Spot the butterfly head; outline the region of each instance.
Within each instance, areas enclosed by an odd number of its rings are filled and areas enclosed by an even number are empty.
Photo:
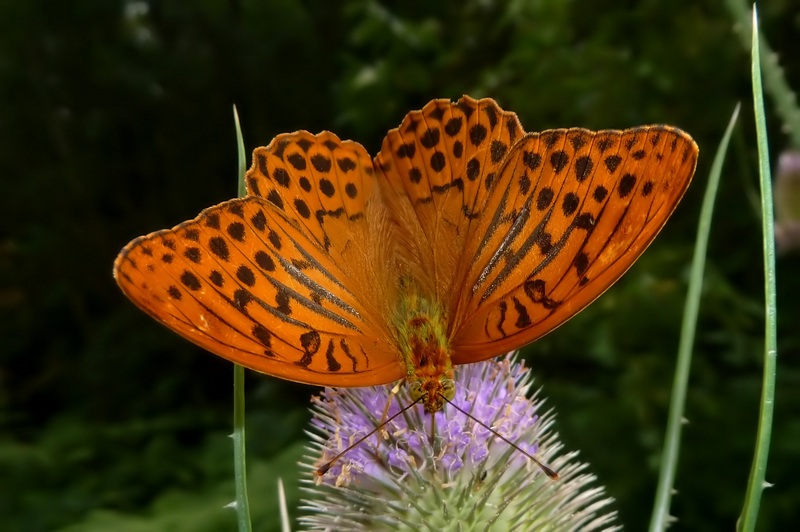
[[[425,411],[432,414],[437,412],[442,409],[445,400],[452,400],[455,396],[455,383],[453,379],[448,377],[444,377],[437,379],[429,379],[424,381],[416,380],[409,383],[409,392],[413,402],[422,401]]]

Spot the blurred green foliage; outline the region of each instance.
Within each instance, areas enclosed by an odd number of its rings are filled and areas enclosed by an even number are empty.
[[[758,222],[748,56],[733,33],[733,24],[721,3],[688,1],[470,0],[436,2],[203,0],[198,2],[97,0],[56,1],[0,2],[0,174],[3,180],[0,240],[0,424],[0,520],[8,530],[232,530],[235,516],[221,507],[233,498],[230,429],[231,367],[160,327],[125,300],[110,276],[116,252],[133,237],[178,223],[236,194],[236,156],[231,104],[238,104],[248,150],[285,131],[331,129],[376,151],[384,134],[408,112],[437,97],[492,96],[505,108],[517,112],[528,131],[563,126],[618,128],[652,122],[673,123],[694,135],[702,151],[695,184],[659,239],[623,280],[583,314],[525,351],[537,377],[558,413],[558,427],[569,449],[578,449],[618,502],[622,523],[634,531],[645,527],[651,509],[696,219],[710,160],[736,101],[744,102],[743,117],[725,171],[714,225],[677,482],[673,508],[677,530],[732,529],[742,501],[755,434],[763,342],[761,244]],[[297,507],[300,451],[310,388],[250,374],[248,396],[248,441],[251,499],[257,531],[277,528],[276,481],[283,477],[293,509]],[[800,464],[800,301],[800,257],[783,256],[778,266],[780,351],[775,430],[767,479],[776,484],[763,497],[762,530],[780,530],[800,521],[800,488],[795,473]],[[763,32],[780,56],[790,85],[800,88],[800,56],[794,53],[800,17],[792,0],[775,0],[760,8]],[[776,153],[786,143],[774,116],[770,138]]]

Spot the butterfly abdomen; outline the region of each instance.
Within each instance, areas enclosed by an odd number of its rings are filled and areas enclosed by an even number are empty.
[[[442,395],[452,399],[452,393],[448,391],[452,384],[453,372],[450,343],[447,334],[447,325],[441,305],[431,297],[422,294],[416,284],[409,279],[402,279],[401,284],[401,291],[395,315],[395,324],[401,352],[406,368],[407,380],[410,386],[412,398],[416,400],[424,395],[423,403],[427,411],[432,413],[441,409],[443,402]]]

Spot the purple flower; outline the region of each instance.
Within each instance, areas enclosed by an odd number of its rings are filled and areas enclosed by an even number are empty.
[[[777,167],[774,196],[776,217],[775,232],[776,243],[778,251],[783,253],[800,248],[800,151],[789,150],[780,155]]]
[[[616,513],[605,508],[612,502],[594,482],[596,477],[585,473],[586,464],[575,462],[576,452],[564,453],[553,428],[553,411],[541,412],[542,400],[527,397],[531,379],[528,370],[511,355],[489,361],[457,367],[455,406],[448,404],[433,416],[425,413],[421,405],[415,405],[336,460],[325,474],[306,484],[305,516],[300,522],[308,528],[318,530],[400,529],[460,526],[465,529],[534,529],[540,527],[589,530],[614,529]],[[314,400],[310,452],[305,467],[314,471],[412,402],[402,384],[397,395],[392,395],[393,386],[346,389],[327,389]],[[551,480],[521,449],[558,472],[559,480]],[[463,412],[489,426],[520,449],[515,448]]]

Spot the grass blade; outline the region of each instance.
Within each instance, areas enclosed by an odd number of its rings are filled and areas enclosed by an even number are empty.
[[[772,431],[777,357],[775,258],[774,223],[772,186],[769,162],[768,143],[761,73],[757,11],[754,4],[753,9],[752,54],[752,80],[759,161],[759,172],[761,195],[765,281],[765,345],[761,403],[754,455],[742,512],[737,522],[737,530],[750,532],[755,529],[761,498],[765,485],[765,476]]]
[[[679,452],[681,431],[684,417],[685,401],[701,295],[709,236],[715,201],[723,165],[733,130],[738,118],[740,105],[736,105],[714,159],[705,193],[700,216],[688,291],[684,310],[677,363],[671,396],[671,401],[661,463],[661,467],[653,511],[649,528],[650,532],[659,532],[666,529],[668,525],[670,504]]]
[[[233,421],[234,427],[232,436],[234,451],[234,465],[236,496],[235,507],[239,532],[248,532],[252,530],[247,489],[246,467],[245,424],[244,367],[234,363],[234,380],[233,395],[234,408]],[[234,105],[234,114],[237,142],[238,164],[238,195],[243,197],[246,193],[244,176],[245,172],[245,151],[237,109]]]

